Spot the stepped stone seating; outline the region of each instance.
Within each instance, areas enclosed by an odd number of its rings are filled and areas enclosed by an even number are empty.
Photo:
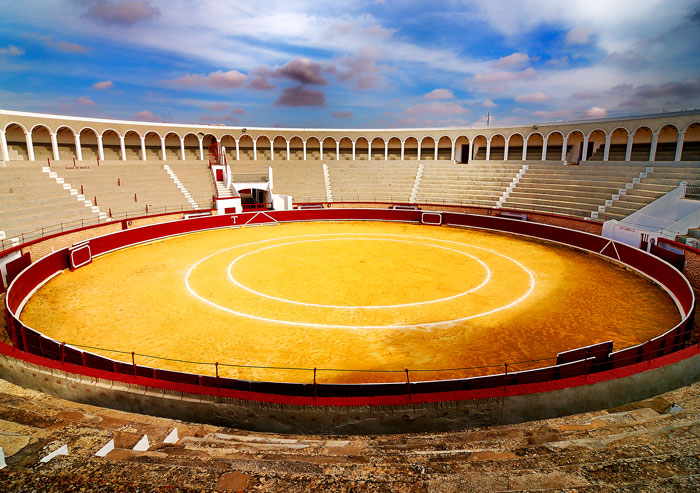
[[[522,163],[510,163],[506,161],[489,161],[477,162],[473,161],[467,164],[456,164],[452,162],[433,161],[426,162],[417,198],[417,203],[448,203],[494,207],[522,167]]]
[[[198,161],[172,161],[167,163],[172,170],[191,195],[193,199],[198,205],[200,209],[207,209],[213,206],[212,198],[214,194],[214,188],[208,163],[197,160]]]
[[[419,161],[353,161],[347,162],[331,161],[328,165],[332,191],[334,201],[357,201],[380,202],[385,201],[408,202],[415,182]]]
[[[697,473],[700,468],[700,383],[615,409],[527,423],[442,433],[402,434],[370,436],[323,436],[258,433],[147,416],[69,402],[0,381],[0,445],[4,450],[8,466],[0,471],[0,483],[6,491],[44,491],[49,484],[56,490],[115,491],[120,490],[163,491],[174,488],[190,491],[450,491],[697,491],[700,485]],[[56,457],[47,465],[38,460],[65,443],[69,455]],[[145,433],[151,446],[145,452],[132,449]],[[94,454],[112,439],[116,448],[101,458]],[[164,443],[164,439],[176,427],[180,439],[175,443]]]
[[[291,195],[295,203],[310,202],[326,202],[326,194],[323,170],[321,161],[244,161],[229,161],[229,164],[233,174],[239,173],[248,174],[260,174],[267,175],[270,165],[273,170],[273,193]]]
[[[154,164],[141,162],[125,164],[121,160],[118,164],[105,163],[100,165],[82,165],[75,167],[54,167],[57,174],[79,191],[83,186],[83,192],[87,200],[97,199],[97,205],[103,213],[111,209],[113,215],[125,213],[130,215],[145,214],[147,204],[150,213],[184,210],[190,210],[192,207],[163,168],[163,163]]]
[[[603,219],[622,219],[664,195],[677,187],[681,181],[685,180],[692,184],[700,183],[700,163],[680,163],[670,166],[654,165],[654,171],[650,173],[624,195],[611,206],[606,208],[605,212],[601,215]]]
[[[97,215],[79,201],[54,180],[49,178],[35,162],[30,165],[13,162],[5,167],[0,167],[0,231],[4,231],[7,239],[18,237],[28,241],[36,236],[40,236],[42,228],[56,233],[61,231],[61,223],[66,225],[63,229],[71,229],[85,225],[97,223]]]
[[[616,193],[646,168],[642,165],[627,165],[591,164],[568,166],[553,164],[544,164],[535,162],[531,164],[527,172],[502,206],[537,211],[565,214],[583,217],[588,217]]]

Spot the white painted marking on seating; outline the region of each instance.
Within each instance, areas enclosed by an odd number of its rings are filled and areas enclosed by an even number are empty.
[[[106,444],[97,452],[96,452],[95,456],[101,457],[105,457],[108,453],[114,450],[115,446],[114,439],[112,439]]]
[[[212,257],[237,248],[273,241],[306,237],[333,236],[347,236],[347,233],[326,233],[328,234],[302,235],[271,238],[234,246],[209,255],[201,259],[191,266],[184,277],[187,290],[195,297],[201,301],[213,307],[241,317],[265,322],[278,323],[287,325],[309,327],[355,329],[384,329],[425,328],[462,322],[475,318],[492,314],[513,307],[530,296],[535,286],[534,274],[519,262],[498,252],[479,246],[449,240],[427,237],[412,236],[375,233],[363,233],[362,236],[382,236],[418,239],[443,242],[480,249],[509,260],[526,272],[529,277],[529,286],[524,295],[510,303],[487,311],[455,319],[417,324],[395,325],[344,325],[289,321],[266,318],[237,311],[217,304],[199,295],[191,286],[189,280],[191,273],[198,265]]]
[[[380,309],[422,305],[441,302],[451,300],[465,295],[475,291],[486,285],[491,280],[491,272],[488,266],[478,258],[470,254],[450,248],[413,241],[391,239],[348,237],[346,238],[331,238],[311,240],[303,240],[278,244],[261,248],[257,250],[239,256],[230,263],[228,269],[228,277],[235,284],[241,288],[259,296],[278,301],[306,306],[322,307],[344,309]],[[408,243],[434,247],[450,251],[472,258],[482,265],[486,271],[486,277],[478,286],[461,292],[451,296],[437,299],[424,301],[391,305],[359,305],[355,306],[343,305],[331,305],[302,302],[281,298],[262,293],[247,287],[235,279],[232,274],[232,269],[235,263],[248,256],[266,250],[292,244],[312,242],[331,241],[389,241],[401,243]]]
[[[148,438],[146,434],[144,434],[144,435],[139,441],[133,448],[133,450],[138,451],[146,451],[148,450],[150,446]]]
[[[45,463],[49,462],[51,460],[55,457],[59,455],[63,455],[67,456],[68,454],[68,449],[67,445],[64,445],[59,448],[53,452],[49,454],[40,460],[40,462]]]
[[[178,432],[177,428],[174,428],[168,436],[164,439],[164,443],[171,443],[173,444],[178,442],[179,440]]]

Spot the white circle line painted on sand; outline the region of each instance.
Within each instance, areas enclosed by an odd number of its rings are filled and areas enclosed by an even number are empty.
[[[237,316],[259,321],[304,327],[354,329],[381,329],[430,328],[450,324],[462,322],[479,317],[489,315],[513,307],[531,295],[535,285],[534,275],[519,262],[505,255],[483,247],[449,240],[427,237],[374,233],[361,233],[360,236],[382,236],[429,240],[437,241],[480,249],[509,260],[526,272],[529,277],[529,283],[528,290],[520,297],[508,304],[483,312],[455,319],[417,324],[391,325],[344,325],[289,321],[267,318],[241,312],[217,304],[200,295],[190,286],[189,279],[192,272],[199,264],[219,254],[238,248],[271,241],[304,237],[335,236],[349,235],[347,233],[322,233],[324,234],[302,235],[270,238],[226,248],[202,258],[190,267],[185,276],[186,289],[195,297],[206,304]]]
[[[282,302],[312,307],[320,307],[342,309],[383,309],[422,305],[447,301],[466,295],[479,289],[486,285],[491,280],[491,270],[483,261],[471,254],[443,246],[435,245],[423,242],[404,240],[381,238],[362,238],[349,236],[345,238],[308,239],[277,244],[260,248],[256,250],[241,255],[233,260],[228,267],[228,277],[235,285],[255,295]],[[295,244],[313,242],[322,242],[324,241],[388,241],[400,243],[407,243],[433,247],[450,251],[469,257],[478,262],[486,270],[486,276],[480,284],[468,290],[463,291],[454,295],[437,299],[408,303],[389,305],[356,305],[358,306],[318,304],[296,301],[269,295],[252,289],[244,285],[234,278],[232,271],[234,265],[240,260],[248,256],[263,251],[288,245]]]

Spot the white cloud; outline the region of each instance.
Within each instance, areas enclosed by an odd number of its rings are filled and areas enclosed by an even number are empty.
[[[593,106],[584,112],[585,117],[596,118],[602,118],[608,115],[606,108],[600,108],[602,107]]]
[[[581,45],[588,44],[595,33],[595,29],[591,27],[587,26],[580,26],[572,29],[567,33],[566,38],[566,45]]]
[[[113,86],[113,82],[109,80],[107,81],[99,81],[95,83],[92,87],[99,90],[105,90],[109,89]]]
[[[497,104],[490,99],[486,99],[482,102],[482,106],[486,107],[487,108],[492,108],[498,106]]]
[[[519,102],[534,103],[542,103],[548,101],[550,98],[550,96],[540,91],[537,92],[520,95],[514,99]]]
[[[510,55],[501,58],[496,61],[492,64],[495,68],[507,68],[505,69],[519,68],[527,65],[530,61],[529,55],[519,52],[517,52]]]
[[[442,88],[438,88],[440,89],[435,89],[428,93],[423,95],[423,99],[434,100],[454,99],[453,93],[448,89]]]
[[[1,48],[0,49],[0,56],[20,56],[25,54],[24,50],[15,46],[11,44],[10,43],[7,47]]]

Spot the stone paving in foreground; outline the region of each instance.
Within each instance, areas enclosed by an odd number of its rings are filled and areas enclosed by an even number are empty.
[[[528,423],[446,433],[363,436],[310,436],[265,434],[159,418],[73,403],[13,385],[0,379],[0,445],[4,450],[8,466],[0,471],[0,490],[7,491],[292,491],[413,491],[417,492],[510,491],[695,491],[700,489],[700,383],[617,409]],[[40,459],[66,443],[70,453],[41,464]],[[103,458],[93,455],[112,438],[116,448]],[[147,451],[131,450],[145,433],[151,445]],[[180,440],[173,445],[162,442],[176,426]],[[684,409],[670,413],[673,402]]]

